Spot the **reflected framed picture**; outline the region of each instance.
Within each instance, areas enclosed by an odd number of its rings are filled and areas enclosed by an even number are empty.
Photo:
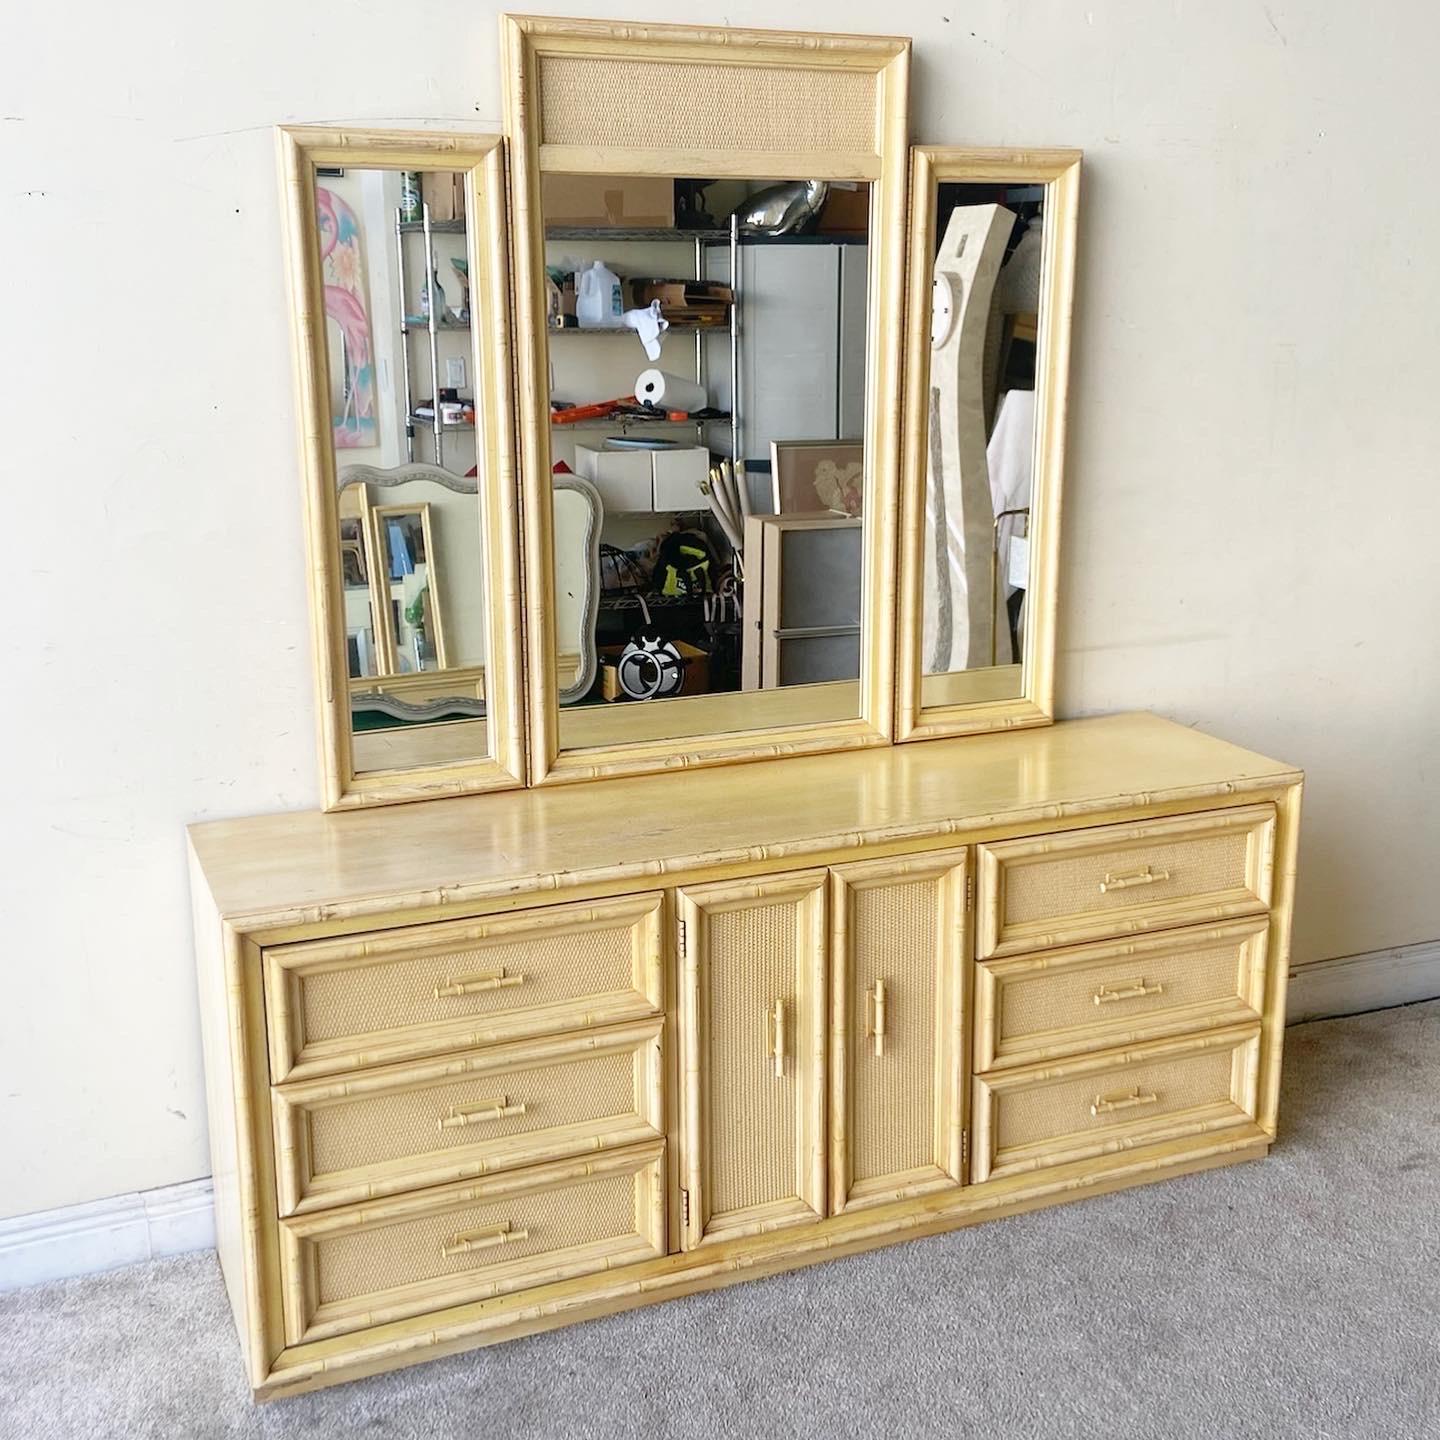
[[[863,442],[828,440],[771,441],[772,498],[775,514],[793,514],[829,510],[851,517],[860,517],[863,507]]]

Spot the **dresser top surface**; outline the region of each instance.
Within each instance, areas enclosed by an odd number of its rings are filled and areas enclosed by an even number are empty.
[[[477,896],[600,882],[663,883],[663,877],[703,865],[771,860],[803,867],[807,854],[949,832],[966,832],[1277,788],[1302,779],[1297,769],[1152,715],[1136,713],[1062,722],[1043,728],[699,770],[428,801],[341,813],[293,812],[196,824],[189,831],[195,857],[218,913],[242,930],[391,907],[408,908]]]

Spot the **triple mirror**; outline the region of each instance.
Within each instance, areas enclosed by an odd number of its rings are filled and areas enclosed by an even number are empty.
[[[284,133],[327,785],[330,807],[919,739],[1049,718],[1060,475],[1079,154],[906,149],[907,40],[750,32],[504,17],[510,187],[499,137],[296,130]]]

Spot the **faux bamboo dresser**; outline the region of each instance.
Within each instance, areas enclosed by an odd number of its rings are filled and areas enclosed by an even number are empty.
[[[1301,774],[1292,768],[1150,716],[1128,714],[1029,731],[742,766],[334,814],[290,814],[198,825],[190,831],[220,1256],[255,1394],[276,1396],[1026,1209],[1264,1155],[1275,1130]]]

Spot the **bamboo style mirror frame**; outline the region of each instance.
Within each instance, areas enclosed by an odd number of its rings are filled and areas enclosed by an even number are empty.
[[[289,262],[325,809],[337,809],[520,786],[525,780],[504,154],[501,136],[291,128],[278,132]],[[415,176],[431,176],[434,203],[406,190]]]
[[[912,151],[906,316],[906,378],[895,737],[899,742],[1050,722],[1053,718],[1053,675],[1062,476],[1080,163],[1076,150],[981,150],[922,146]],[[1007,356],[1022,356],[1014,391],[1005,391]]]
[[[504,16],[506,115],[511,149],[513,246],[531,783],[550,783],[890,742],[894,715],[894,616],[892,578],[900,439],[898,407],[904,252],[909,40]],[[857,646],[859,679],[781,689],[693,695],[641,704],[558,706],[552,541],[550,344],[542,176],[553,175],[855,182],[869,188],[863,375],[864,517],[858,626],[845,627]]]

